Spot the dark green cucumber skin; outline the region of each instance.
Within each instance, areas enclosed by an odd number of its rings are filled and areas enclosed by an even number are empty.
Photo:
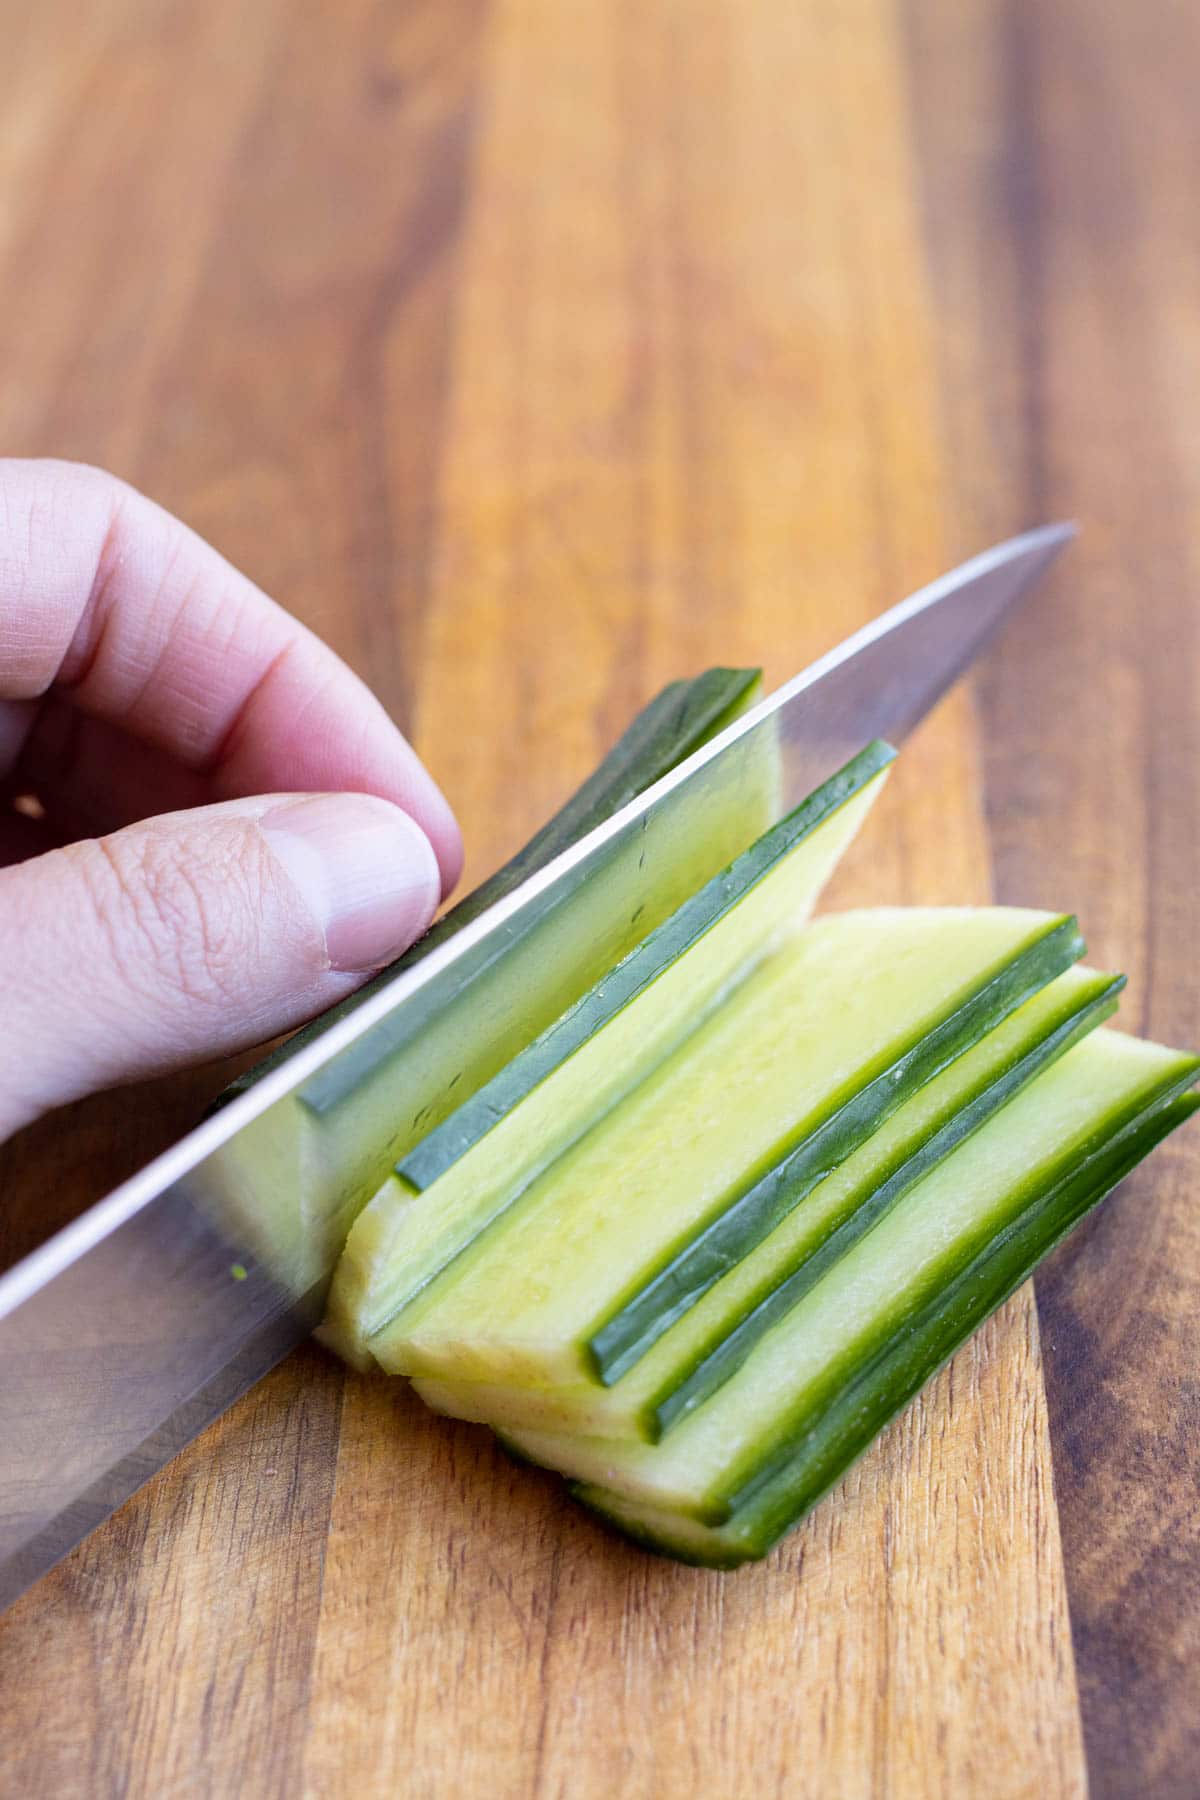
[[[1200,1096],[1173,1094],[1133,1120],[1083,1165],[1035,1202],[994,1239],[983,1245],[950,1286],[937,1293],[906,1324],[903,1336],[869,1368],[862,1370],[816,1426],[799,1457],[772,1477],[764,1475],[735,1498],[735,1516],[745,1510],[758,1555],[766,1551],[841,1477],[881,1430],[909,1402],[979,1326],[1020,1287],[1046,1255],[1169,1134],[1200,1108]]]
[[[420,1192],[429,1187],[555,1069],[706,934],[770,873],[780,860],[850,800],[894,760],[896,752],[880,740],[868,746],[712,878],[546,1030],[395,1165],[397,1175]]]
[[[923,1384],[897,1386],[890,1373],[894,1366],[916,1367],[906,1348],[928,1330],[939,1340],[950,1329],[946,1353],[928,1365],[930,1375],[985,1317],[1006,1298],[1060,1236],[1147,1152],[1136,1147],[1180,1096],[1180,1089],[1195,1078],[1194,1068],[1165,1080],[1152,1095],[1144,1094],[1121,1110],[1084,1159],[1029,1199],[996,1234],[982,1226],[948,1281],[935,1265],[900,1328],[886,1331],[866,1360],[861,1349],[850,1349],[826,1370],[823,1386],[811,1391],[794,1417],[780,1419],[775,1444],[765,1455],[756,1451],[752,1468],[731,1472],[720,1500],[727,1517],[771,1511],[781,1490],[795,1486],[807,1505],[811,1505],[809,1466],[824,1465],[823,1443],[841,1440],[842,1427],[869,1393],[875,1406],[889,1402],[859,1449]],[[982,1271],[1018,1265],[1006,1245],[1039,1243],[1034,1259],[1021,1261],[1018,1272],[981,1311],[972,1297],[992,1290]],[[1055,1221],[1065,1208],[1069,1223],[1053,1230],[1042,1245],[1037,1221]],[[1119,1167],[1121,1173],[1109,1178],[1109,1167]],[[1079,1200],[1098,1188],[1093,1199]]]
[[[1053,923],[1032,945],[992,976],[916,1044],[847,1097],[803,1141],[667,1259],[649,1280],[643,1280],[588,1334],[587,1353],[600,1382],[612,1386],[694,1304],[779,1224],[786,1215],[910,1096],[1083,955],[1084,945],[1073,916]]]
[[[974,1331],[1024,1283],[1047,1254],[1162,1140],[1200,1108],[1200,1095],[1179,1093],[1179,1079],[1148,1108],[1137,1113],[1075,1170],[1028,1206],[1006,1229],[987,1241],[961,1270],[906,1321],[902,1332],[833,1397],[787,1460],[740,1493],[733,1521],[739,1536],[726,1549],[703,1555],[656,1538],[650,1530],[611,1515],[580,1483],[571,1490],[610,1527],[644,1547],[679,1561],[728,1570],[766,1554],[837,1483],[890,1420],[899,1414]],[[1181,1079],[1195,1080],[1195,1069]]]
[[[720,731],[756,698],[762,670],[713,668],[693,678],[672,682],[642,709],[604,759],[557,813],[503,866],[450,909],[417,943],[347,998],[314,1019],[236,1079],[216,1098],[213,1111],[246,1091],[398,975],[411,968],[671,770]]]
[[[651,1441],[658,1441],[691,1414],[736,1373],[768,1330],[799,1302],[830,1268],[881,1220],[907,1192],[1047,1067],[1115,1012],[1126,978],[1117,976],[1039,1042],[1031,1046],[905,1159],[897,1163],[865,1200],[835,1223],[823,1241],[790,1270],[782,1272],[778,1281],[735,1325],[718,1337],[707,1354],[699,1355],[685,1373],[649,1403],[647,1424]]]

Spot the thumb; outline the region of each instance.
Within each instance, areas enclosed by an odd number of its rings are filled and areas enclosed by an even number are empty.
[[[0,1015],[5,1021],[5,1054],[0,1072],[0,1138],[55,1105],[95,1089],[260,1042],[335,1002],[403,950],[430,922],[439,898],[439,867],[429,840],[407,814],[385,800],[356,793],[246,799],[150,819],[100,839],[75,843],[0,872]]]

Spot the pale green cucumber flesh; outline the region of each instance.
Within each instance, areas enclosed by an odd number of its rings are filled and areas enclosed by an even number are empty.
[[[1085,1005],[1069,1016],[949,1120],[854,1209],[848,1211],[823,1240],[787,1274],[666,1392],[660,1391],[653,1408],[654,1437],[659,1438],[705,1402],[739,1369],[766,1332],[809,1292],[835,1262],[872,1229],[909,1190],[1055,1060],[1115,1012],[1124,976],[1108,979]]]
[[[865,1371],[889,1355],[944,1292],[960,1292],[959,1276],[994,1244],[1005,1243],[1023,1214],[1104,1164],[1110,1152],[1196,1079],[1198,1060],[1101,1029],[1063,1056],[915,1187],[765,1336],[742,1367],[710,1400],[658,1445],[646,1446],[518,1433],[515,1444],[529,1458],[652,1506],[679,1511],[710,1525],[728,1522],[783,1473],[802,1465],[828,1411]]]
[[[688,901],[483,1091],[483,1110],[472,1107],[473,1126],[456,1134],[459,1153],[421,1169],[441,1172],[420,1195],[396,1174],[370,1202],[353,1227],[336,1274],[326,1329],[343,1351],[380,1327],[460,1255],[547,1167],[677,1049],[721,1000],[786,932],[806,918],[834,866],[873,803],[893,752],[880,743],[870,747]]]
[[[1074,933],[1046,915],[1012,909],[886,909],[825,916],[759,968],[682,1048],[565,1154],[408,1306],[370,1339],[383,1366],[409,1374],[567,1385],[595,1370],[587,1342],[597,1325],[709,1222],[879,1074],[907,1058],[914,1046],[1025,950],[1051,936],[1068,961]],[[830,1168],[868,1135],[872,1120],[858,1118],[853,1141],[827,1144]],[[984,1036],[990,1020],[975,1016],[958,1049]],[[905,1096],[884,1088],[877,1112],[886,1117]]]
[[[854,1376],[834,1406],[825,1409],[815,1439],[837,1446],[829,1462],[848,1466],[846,1435],[852,1437],[857,1455],[989,1313],[1011,1295],[1049,1250],[1168,1134],[1196,1111],[1200,1096],[1179,1093],[1180,1080],[1195,1080],[1193,1068],[1148,1108],[1129,1117],[1081,1163],[1067,1170],[1055,1186],[1042,1194],[994,1236],[980,1238],[970,1259],[946,1286],[934,1290],[919,1311],[905,1318],[903,1330]],[[800,1476],[794,1455],[783,1452],[729,1499],[732,1512],[780,1521],[781,1502],[789,1511],[799,1497],[806,1509],[837,1475],[829,1464],[815,1476],[821,1485],[814,1489],[813,1453],[806,1445],[804,1476]],[[896,1384],[881,1400],[879,1412],[866,1425],[861,1413],[885,1368]],[[924,1329],[939,1346],[937,1358],[926,1370],[925,1357],[913,1355],[913,1341],[920,1343]],[[981,1285],[990,1296],[981,1308],[979,1294]]]
[[[626,1371],[725,1274],[761,1242],[796,1205],[902,1103],[1079,958],[1085,948],[1074,917],[1053,924],[1040,939],[988,977],[914,1045],[846,1098],[803,1143],[701,1230],[592,1333],[588,1344],[600,1379],[610,1385]]]
[[[1112,1012],[1123,980],[1077,967],[1064,972],[911,1099],[807,1197],[757,1249],[711,1289],[628,1374],[610,1388],[585,1380],[570,1387],[542,1388],[496,1382],[417,1378],[417,1392],[434,1410],[508,1431],[523,1430],[654,1441],[733,1373],[782,1304],[776,1298],[795,1274],[809,1271],[826,1246],[867,1212],[876,1218],[1052,1060]],[[734,1353],[723,1352],[727,1340],[737,1341]]]
[[[525,1049],[396,1163],[396,1174],[418,1193],[427,1189],[569,1057],[640,996],[674,963],[705,940],[702,955],[708,954],[713,928],[757,887],[794,848],[815,833],[894,761],[894,749],[875,741],[767,831],[731,865],[717,873]],[[697,963],[696,978],[703,979],[703,964]]]
[[[890,1419],[899,1413],[980,1324],[1029,1277],[1043,1257],[1170,1132],[1200,1108],[1200,1096],[1183,1095],[1166,1099],[1136,1119],[1015,1220],[1007,1231],[984,1247],[869,1368],[864,1368],[826,1413],[797,1458],[744,1504],[729,1523],[714,1527],[588,1484],[575,1485],[576,1498],[640,1546],[701,1566],[728,1569],[764,1555],[831,1489]]]

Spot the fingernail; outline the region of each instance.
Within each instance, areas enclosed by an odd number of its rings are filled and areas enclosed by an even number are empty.
[[[429,925],[441,894],[438,863],[428,838],[408,815],[387,801],[364,795],[336,794],[300,799],[272,809],[258,821],[271,850],[282,864],[323,933],[331,967],[343,971],[367,971],[384,965],[404,950]]]

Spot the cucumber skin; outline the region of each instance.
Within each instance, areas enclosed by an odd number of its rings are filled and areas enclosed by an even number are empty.
[[[695,677],[670,683],[642,709],[598,766],[561,808],[510,860],[450,909],[421,939],[352,994],[303,1027],[224,1088],[208,1111],[215,1111],[249,1089],[403,971],[413,967],[527,879],[675,767],[756,701],[761,692],[761,668],[712,668]]]
[[[562,1062],[580,1048],[724,918],[796,847],[894,762],[897,752],[880,740],[870,744],[768,830],[724,870],[719,871],[546,1030],[395,1165],[395,1175],[418,1193],[425,1191]]]
[[[698,1408],[738,1371],[769,1328],[804,1297],[827,1270],[874,1226],[920,1180],[1050,1064],[1114,1013],[1127,978],[1119,975],[1036,1045],[1031,1046],[1013,1065],[890,1174],[863,1203],[840,1222],[832,1233],[723,1335],[706,1357],[696,1359],[684,1377],[661,1391],[647,1404],[647,1438],[655,1443]]]
[[[1180,1093],[1181,1086],[1196,1079],[1195,1065],[1172,1081],[1151,1105],[1124,1121],[1091,1157],[1034,1201],[980,1251],[905,1324],[903,1334],[849,1382],[805,1438],[803,1449],[737,1497],[740,1503],[725,1531],[731,1535],[702,1551],[664,1534],[622,1516],[601,1489],[572,1483],[573,1495],[624,1536],[658,1553],[699,1566],[728,1570],[764,1556],[841,1478],[881,1431],[915,1396],[977,1328],[1019,1288],[1048,1253],[1170,1133],[1200,1109],[1200,1095]]]
[[[689,994],[696,1010],[688,1026],[665,1052],[670,1055],[747,975],[749,964],[740,949],[737,969],[729,968],[720,988],[706,994],[704,975],[687,976],[682,961],[700,950],[722,921],[733,922],[740,901],[753,908],[759,895],[769,903],[768,877],[789,881],[785,863],[812,838],[820,867],[828,864],[829,850],[855,831],[897,753],[878,740],[869,745],[688,898],[538,1038],[479,1090],[465,1110],[481,1117],[489,1130],[520,1131],[520,1102],[539,1105],[537,1089],[568,1060],[554,1048],[565,1032],[570,1049],[603,1048],[603,1030],[623,1030],[622,1013],[652,981],[676,982],[676,994]],[[428,1292],[515,1203],[547,1165],[529,1166],[497,1212],[482,1216],[469,1235],[450,1243],[448,1233],[435,1257],[405,1259],[393,1239],[387,1253],[405,1273],[405,1288],[398,1298],[395,1283],[385,1302],[372,1284],[377,1251],[367,1238],[380,1205],[379,1198],[361,1214],[348,1239],[333,1290],[331,1310],[349,1325],[332,1341],[344,1355],[350,1343],[391,1369],[393,1365],[382,1339]],[[419,1155],[398,1162],[394,1175],[409,1191],[398,1203],[405,1208],[416,1191],[435,1230],[440,1199],[433,1180],[453,1170],[442,1167],[440,1155],[429,1169]],[[601,1114],[651,1073],[647,1067],[635,1081],[629,1072],[638,1059],[635,1052],[608,1059],[625,1084],[622,1096],[603,1091],[607,1076],[601,1072],[589,1092],[602,1094]],[[772,944],[786,915],[776,906],[767,923]],[[456,1130],[449,1147],[457,1151],[461,1140]],[[527,1064],[532,1058],[536,1079],[529,1080]],[[596,1119],[590,1115],[573,1143]],[[653,1042],[655,1028],[652,1024],[643,1040]],[[796,898],[794,881],[782,891]],[[430,1176],[430,1187],[416,1186]]]
[[[1126,979],[1094,974],[1039,1038],[1030,1038],[923,1141],[895,1154],[832,1225],[828,1236],[794,1261],[775,1266],[744,1299],[740,1312],[719,1315],[710,1322],[707,1336],[687,1361],[679,1361],[630,1417],[637,1441],[656,1443],[714,1393],[739,1369],[768,1327],[801,1298],[811,1285],[911,1188],[1055,1060],[1116,1010],[1116,998]],[[462,1412],[427,1396],[420,1378],[416,1389],[436,1411],[491,1424],[498,1433],[522,1429],[522,1422],[487,1410]],[[556,1425],[524,1421],[527,1430],[606,1436],[610,1433],[591,1423],[572,1424],[566,1415]]]
[[[908,1097],[982,1037],[981,1024],[989,1031],[1081,957],[1085,947],[1076,920],[1069,915],[1054,921],[1038,939],[990,978],[898,1060],[855,1092],[789,1155],[703,1228],[589,1332],[585,1348],[595,1376],[606,1386],[614,1385],[669,1328],[778,1225],[820,1180]]]

